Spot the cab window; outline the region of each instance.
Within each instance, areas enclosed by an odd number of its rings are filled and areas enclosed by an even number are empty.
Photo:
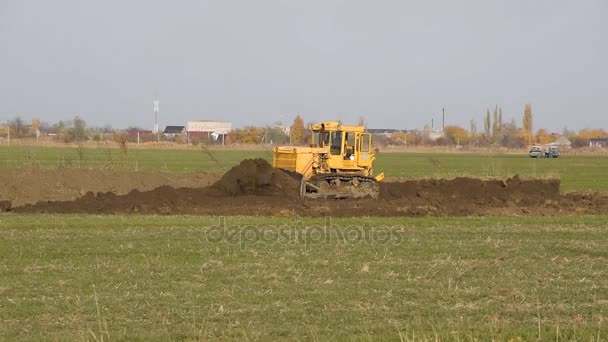
[[[361,137],[361,151],[364,152],[369,152],[370,150],[370,135],[368,134],[362,134]]]
[[[331,141],[330,154],[335,155],[339,155],[341,154],[342,142],[342,134],[341,130],[336,132],[331,132]]]
[[[346,133],[345,136],[346,136],[345,151],[344,159],[347,160],[354,160],[355,146],[355,133]]]
[[[324,144],[322,145],[328,145],[330,141],[330,135],[328,132],[324,132],[324,137],[321,136],[321,132],[319,131],[315,131],[313,135],[313,142],[312,142],[314,145],[321,146],[321,142],[322,140]]]

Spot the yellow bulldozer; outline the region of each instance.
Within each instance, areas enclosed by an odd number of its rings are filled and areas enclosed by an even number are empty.
[[[372,142],[371,135],[365,132],[365,126],[351,126],[343,125],[338,122],[323,122],[309,126],[312,133],[311,143],[309,147],[282,146],[274,149],[273,167],[284,170],[300,178],[300,193],[302,197],[342,199],[349,198],[371,197],[376,198],[379,194],[379,182],[383,180],[384,174],[373,176],[373,163],[376,155],[372,149]]]

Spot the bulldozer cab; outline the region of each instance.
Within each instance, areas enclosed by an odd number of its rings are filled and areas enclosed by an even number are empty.
[[[312,147],[319,147],[328,149],[328,161],[329,168],[338,172],[348,172],[363,171],[364,174],[371,175],[371,168],[374,158],[371,148],[371,135],[368,133],[364,133],[364,126],[346,126],[331,122],[313,125],[311,125],[312,135]]]

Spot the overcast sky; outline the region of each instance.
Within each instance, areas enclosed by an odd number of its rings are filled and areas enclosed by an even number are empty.
[[[269,124],[278,120],[291,122],[297,112],[307,121],[334,120],[355,124],[362,115],[372,128],[421,128],[434,117],[437,126],[443,106],[446,110],[446,123],[467,126],[473,117],[481,128],[486,109],[501,105],[506,121],[514,116],[520,125],[525,102],[532,103],[536,128],[545,127],[558,132],[563,128],[608,127],[608,0],[506,0],[502,1],[312,0],[182,0],[178,1],[126,0],[0,0],[0,122],[18,116],[52,122],[80,115],[91,125],[153,127],[153,99],[157,93],[160,99],[161,125],[179,125],[193,119],[230,120],[238,126]]]

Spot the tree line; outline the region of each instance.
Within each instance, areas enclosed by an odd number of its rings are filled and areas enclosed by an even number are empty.
[[[0,136],[5,137],[17,138],[37,138],[44,133],[45,134],[51,133],[58,138],[57,139],[65,142],[84,141],[90,139],[90,128],[87,127],[86,121],[78,116],[75,116],[73,120],[67,121],[62,121],[52,124],[45,122],[41,122],[36,119],[32,120],[30,124],[19,117],[8,121],[5,130],[0,130]]]
[[[445,127],[443,134],[433,137],[433,133],[427,125],[422,131],[397,132],[385,137],[376,137],[376,142],[380,145],[442,145],[447,146],[451,145],[458,146],[494,146],[510,148],[521,148],[535,144],[545,145],[554,141],[560,136],[566,136],[572,143],[572,147],[579,147],[588,146],[589,139],[596,138],[608,137],[608,133],[602,129],[582,129],[576,132],[564,128],[561,133],[549,133],[545,128],[538,128],[535,132],[533,122],[532,104],[525,104],[520,126],[516,119],[512,118],[508,121],[504,121],[502,109],[497,105],[492,111],[488,108],[483,118],[483,128],[479,130],[475,119],[470,120],[468,129],[457,125],[449,125]]]
[[[421,130],[399,131],[387,135],[381,134],[374,137],[375,145],[380,146],[396,145],[401,146],[433,145],[476,146],[500,146],[510,148],[521,148],[535,144],[545,145],[556,140],[557,136],[542,128],[533,130],[533,114],[531,104],[525,104],[520,126],[514,117],[504,122],[502,109],[496,105],[492,111],[488,108],[483,118],[483,128],[479,129],[476,120],[471,119],[468,128],[455,125],[447,125],[439,135],[427,125]],[[6,138],[10,130],[10,138],[37,138],[41,131],[51,135],[53,140],[67,142],[71,142],[111,140],[129,142],[147,142],[161,140],[169,140],[178,143],[206,144],[213,143],[210,139],[200,138],[190,138],[180,135],[166,137],[162,134],[155,134],[137,127],[130,127],[125,130],[115,130],[111,126],[97,127],[89,127],[84,119],[76,115],[73,120],[59,122],[52,124],[33,120],[31,125],[18,117],[8,122],[6,129],[0,129],[0,137]],[[278,125],[261,127],[251,126],[232,130],[220,141],[226,144],[264,144],[287,145],[308,145],[311,139],[311,133],[301,116],[297,114],[291,126]],[[608,133],[602,129],[582,129],[576,132],[564,128],[560,135],[565,136],[571,141],[573,147],[588,146],[589,139],[608,137]],[[365,119],[359,118],[358,125],[365,126]]]

